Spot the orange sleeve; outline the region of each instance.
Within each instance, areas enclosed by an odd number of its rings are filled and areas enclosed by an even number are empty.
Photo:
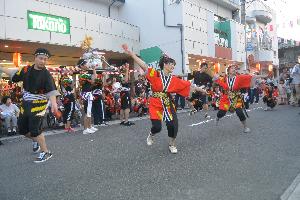
[[[224,80],[224,78],[220,78],[216,80],[215,79],[215,83],[216,83],[222,87],[223,89],[227,89],[227,84]]]
[[[250,88],[251,84],[252,76],[250,75],[238,75],[238,87],[241,88]]]
[[[189,81],[187,81],[180,79],[177,77],[172,77],[172,79],[168,88],[168,92],[171,93],[176,93],[180,95],[185,97],[189,96],[190,92],[190,88],[191,84]]]
[[[153,78],[157,73],[157,71],[153,68],[148,68],[148,70],[146,74],[146,77],[149,82],[152,82],[150,81],[154,79]]]

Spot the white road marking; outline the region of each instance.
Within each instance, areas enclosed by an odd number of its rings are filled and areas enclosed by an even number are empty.
[[[197,126],[208,123],[212,121],[215,121],[215,119],[208,119],[210,120],[201,121],[201,122],[189,125],[187,125],[192,127],[194,126]],[[264,109],[261,107],[255,107],[257,108],[249,109],[246,111],[249,112],[260,109]],[[229,114],[223,117],[226,118],[231,117],[236,114],[234,114],[233,112],[233,114]]]

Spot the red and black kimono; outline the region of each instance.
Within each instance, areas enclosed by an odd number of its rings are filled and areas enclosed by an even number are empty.
[[[191,82],[183,80],[171,75],[168,76],[164,75],[162,71],[158,71],[152,68],[149,68],[146,77],[150,83],[153,94],[149,99],[149,105],[150,119],[169,121],[172,121],[173,117],[171,111],[171,106],[174,106],[170,98],[172,93],[176,93],[182,96],[186,97],[189,95]]]
[[[220,78],[214,81],[222,88],[222,91],[220,99],[219,111],[217,115],[219,119],[220,118],[224,116],[228,110],[231,112],[237,111],[236,112],[241,121],[243,121],[246,119],[245,115],[243,111],[244,106],[243,97],[239,91],[243,88],[250,88],[252,77],[251,75],[237,75],[231,78],[228,77]]]
[[[149,99],[149,112],[152,123],[151,133],[154,134],[160,132],[161,128],[161,120],[166,121],[168,132],[169,137],[176,138],[178,129],[178,124],[175,107],[171,99],[171,93],[176,93],[182,96],[187,97],[190,92],[190,88],[191,82],[183,80],[171,75],[166,75],[161,71],[156,70],[153,68],[149,68],[146,75],[147,79],[151,85],[152,95]]]

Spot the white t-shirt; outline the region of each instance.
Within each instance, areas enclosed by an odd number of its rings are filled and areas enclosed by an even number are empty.
[[[300,68],[299,64],[296,64],[293,68],[291,74],[292,79],[293,77],[292,84],[300,84]]]
[[[5,105],[7,104],[2,104],[1,106],[0,104],[1,116],[1,117],[6,118],[4,117],[10,116],[17,115],[20,111],[18,107],[14,104],[12,104],[9,106]]]

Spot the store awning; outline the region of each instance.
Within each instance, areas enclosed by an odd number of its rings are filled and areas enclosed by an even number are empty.
[[[158,62],[160,58],[162,55],[162,51],[159,47],[155,46],[156,47],[153,47],[141,50],[140,53],[141,59],[145,61],[144,62],[148,64]]]

